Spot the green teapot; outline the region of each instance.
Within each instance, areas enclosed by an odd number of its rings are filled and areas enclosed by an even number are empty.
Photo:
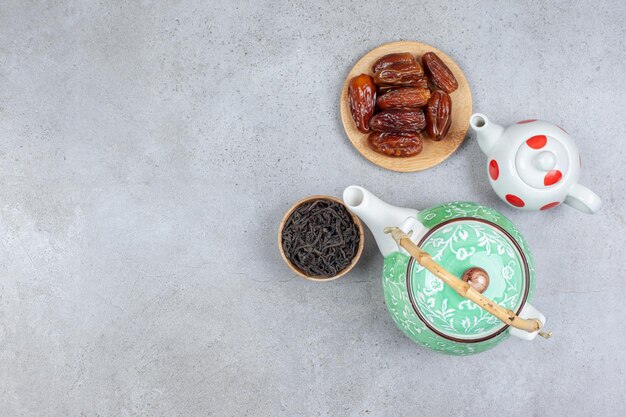
[[[438,352],[456,355],[474,354],[490,349],[511,335],[527,340],[533,340],[538,334],[546,338],[552,333],[542,331],[546,321],[545,316],[531,305],[535,282],[533,261],[526,242],[516,227],[506,217],[492,209],[472,202],[452,202],[421,211],[393,206],[384,202],[362,187],[352,185],[344,190],[343,201],[347,208],[362,219],[371,231],[384,258],[382,281],[386,305],[396,325],[414,342]]]

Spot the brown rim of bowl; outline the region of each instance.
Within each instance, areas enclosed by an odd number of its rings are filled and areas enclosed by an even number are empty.
[[[278,228],[278,245],[279,251],[283,260],[292,271],[299,276],[308,280],[321,282],[322,281],[331,281],[339,278],[350,272],[357,263],[362,253],[364,246],[364,228],[359,218],[349,210],[341,200],[335,197],[324,195],[313,195],[302,199],[293,204],[283,217]],[[350,264],[337,275],[330,277],[316,277],[307,275],[303,272],[296,268],[286,256],[282,246],[282,233],[286,222],[293,212],[301,205],[312,200],[317,200],[320,199],[326,199],[341,204],[348,212],[359,229],[359,237],[360,239],[357,251]]]

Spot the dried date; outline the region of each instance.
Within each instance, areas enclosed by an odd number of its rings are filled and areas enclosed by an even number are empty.
[[[385,85],[378,85],[377,88],[377,95],[381,95],[387,92],[392,91],[403,88],[405,88],[401,86]]]
[[[406,52],[404,53],[394,53],[386,55],[377,60],[374,64],[372,68],[372,72],[375,73],[393,64],[398,63],[412,63],[417,62],[415,58],[411,53]]]
[[[365,74],[362,74],[351,79],[348,90],[348,96],[349,106],[352,116],[359,131],[367,134],[370,130],[369,125],[371,117],[373,116],[376,99],[376,87],[371,77]]]
[[[410,87],[406,87],[387,92],[377,98],[377,105],[379,109],[383,110],[395,108],[396,109],[404,109],[419,108],[426,105],[430,97],[430,91],[428,88]]]
[[[422,63],[428,76],[434,85],[448,93],[451,93],[458,88],[458,83],[452,72],[436,54],[432,52],[427,52],[422,57]]]
[[[395,157],[408,157],[416,155],[422,151],[423,145],[422,139],[420,138],[419,134],[410,132],[371,132],[368,138],[368,143],[371,149],[382,154]]]
[[[417,86],[426,82],[423,69],[419,63],[416,61],[412,63],[406,63],[400,62],[392,64],[374,74],[374,82],[379,85]]]
[[[426,108],[426,112],[427,134],[432,140],[439,141],[443,139],[447,134],[451,124],[451,116],[452,102],[450,97],[444,90],[435,90],[431,95]]]
[[[384,110],[374,115],[370,121],[370,128],[372,131],[383,132],[418,132],[424,129],[426,122],[424,114],[421,109],[409,110],[389,109],[391,110]]]

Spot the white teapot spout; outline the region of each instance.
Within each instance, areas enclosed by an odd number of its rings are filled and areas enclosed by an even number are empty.
[[[365,222],[372,233],[380,250],[384,257],[393,252],[397,251],[398,247],[396,243],[390,235],[383,232],[386,227],[399,226],[409,217],[416,218],[418,214],[418,210],[393,206],[383,201],[367,190],[362,187],[353,185],[346,188],[343,193],[343,201],[347,208]]]
[[[504,131],[504,127],[489,121],[487,117],[480,113],[475,113],[470,118],[470,126],[476,133],[478,142],[481,149],[485,154],[489,155],[493,150],[495,145],[500,139]]]

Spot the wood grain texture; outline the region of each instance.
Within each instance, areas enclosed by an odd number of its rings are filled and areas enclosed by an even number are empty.
[[[412,172],[424,170],[439,164],[449,157],[460,145],[466,136],[469,125],[469,119],[472,112],[472,101],[471,92],[467,80],[458,65],[448,56],[436,48],[422,43],[410,41],[399,41],[382,45],[369,52],[356,63],[347,76],[341,93],[340,104],[341,119],[348,138],[359,152],[372,163],[390,170],[402,172]],[[436,142],[429,139],[425,131],[421,133],[424,143],[423,151],[416,156],[405,158],[395,158],[380,154],[372,150],[367,144],[367,135],[358,131],[352,118],[348,103],[348,86],[351,78],[360,74],[365,73],[372,75],[371,68],[374,62],[384,55],[398,52],[410,52],[420,59],[422,54],[428,52],[435,52],[453,73],[457,80],[459,85],[457,90],[450,94],[452,101],[452,121],[450,129],[447,135],[442,141]]]

